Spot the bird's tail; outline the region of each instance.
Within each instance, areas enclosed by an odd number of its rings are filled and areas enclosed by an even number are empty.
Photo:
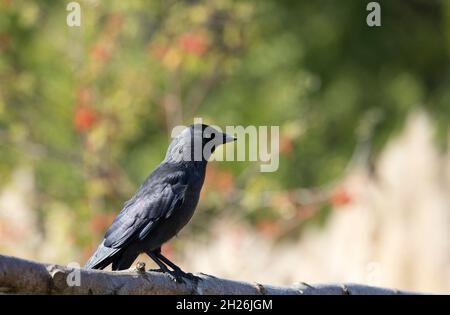
[[[115,257],[119,252],[120,249],[116,248],[105,247],[103,241],[98,247],[95,252],[87,262],[84,267],[84,268],[89,269],[103,269],[109,265],[113,261]]]

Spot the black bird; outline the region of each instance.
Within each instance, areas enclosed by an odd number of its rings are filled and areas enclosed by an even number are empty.
[[[182,281],[181,277],[188,276],[181,269],[161,254],[161,246],[177,234],[190,220],[198,203],[200,192],[204,181],[207,162],[209,157],[219,145],[236,140],[235,138],[220,132],[210,126],[202,124],[194,124],[182,131],[170,144],[164,159],[143,183],[133,197],[125,203],[123,208],[107,231],[103,240],[86,264],[84,268],[103,269],[112,263],[112,270],[124,270],[130,267],[139,254],[145,253],[156,262],[163,272],[168,272],[176,281]]]

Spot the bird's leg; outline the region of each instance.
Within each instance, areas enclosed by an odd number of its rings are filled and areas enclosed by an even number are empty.
[[[149,251],[145,253],[151,258],[151,259],[155,261],[155,263],[159,266],[162,271],[172,277],[172,279],[176,281],[176,282],[183,283],[182,276],[176,270],[172,271],[168,269],[166,265],[161,261],[157,255],[157,253],[153,251]]]
[[[147,254],[151,259],[155,261],[155,262],[160,268],[163,272],[170,272],[170,271],[164,263],[160,261],[156,255],[152,252],[147,252]]]
[[[159,259],[164,263],[170,267],[175,271],[183,272],[180,267],[179,267],[172,262],[167,258],[164,256],[159,252],[157,253],[155,253],[157,258]]]
[[[159,250],[160,251],[156,251],[155,254],[157,257],[159,259],[164,263],[173,269],[174,272],[180,276],[192,280],[197,278],[191,273],[187,273],[185,272],[179,267],[169,260],[169,259],[162,255],[161,251]]]

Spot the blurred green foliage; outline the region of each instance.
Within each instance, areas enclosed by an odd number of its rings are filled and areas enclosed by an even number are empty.
[[[356,148],[361,145],[372,145],[371,158],[400,127],[407,113],[416,108],[425,108],[435,119],[441,142],[445,143],[450,115],[449,93],[450,2],[433,0],[379,1],[382,8],[382,27],[370,28],[366,25],[366,1],[231,1],[223,0],[201,1],[80,1],[82,12],[82,27],[67,27],[65,1],[14,1],[0,0],[0,183],[6,183],[12,170],[24,164],[33,166],[39,195],[37,207],[43,218],[56,201],[67,205],[76,216],[73,232],[81,246],[100,236],[122,204],[164,156],[172,127],[178,124],[191,124],[194,117],[203,117],[206,122],[218,125],[279,125],[281,129],[281,158],[279,171],[275,173],[256,173],[254,162],[227,162],[210,164],[208,192],[201,205],[204,210],[197,221],[199,225],[234,201],[234,211],[250,222],[267,228],[267,222],[292,218],[302,205],[293,201],[291,192],[299,187],[318,187],[342,176]],[[329,211],[329,204],[320,206],[319,218]],[[265,199],[264,191],[277,192]]]

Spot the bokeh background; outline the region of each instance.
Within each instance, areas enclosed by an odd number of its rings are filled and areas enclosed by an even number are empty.
[[[81,0],[81,27],[67,27],[67,1],[0,0],[0,253],[53,263],[85,262],[124,203],[156,165],[163,159],[173,126],[192,124],[194,116],[223,127],[230,125],[280,126],[280,169],[275,173],[260,173],[258,162],[210,162],[200,204],[191,223],[163,251],[183,268],[235,279],[280,284],[299,282],[355,282],[424,291],[450,292],[450,167],[449,134],[450,106],[450,1],[425,0],[381,1],[382,27],[369,28],[366,24],[366,1],[241,1],[221,0],[199,1],[119,1]]]

